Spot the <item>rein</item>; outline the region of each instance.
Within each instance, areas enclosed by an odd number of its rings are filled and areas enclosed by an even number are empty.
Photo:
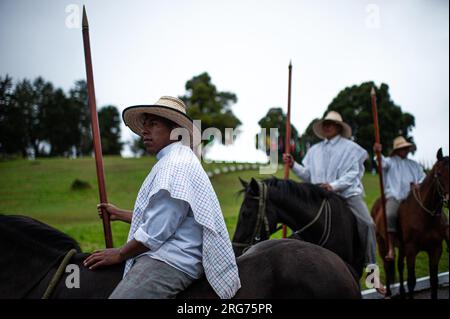
[[[55,288],[57,284],[61,278],[64,270],[72,257],[77,253],[77,249],[72,249],[67,252],[59,266],[57,270],[53,276],[44,294],[41,299],[48,299]]]
[[[324,246],[327,242],[329,238],[331,231],[331,206],[328,200],[324,199],[314,219],[308,224],[299,230],[293,233],[299,236],[300,236],[300,234],[312,226],[320,217],[323,211],[325,212],[325,225],[321,238],[317,244],[317,245],[322,246]]]
[[[442,215],[442,210],[443,209],[439,210],[439,205],[435,212],[430,210],[431,209],[426,208],[422,201],[419,189],[413,186],[412,190],[413,196],[416,201],[423,210],[433,217]],[[446,203],[448,206],[448,202],[445,197],[443,191],[444,189],[436,173],[435,173],[433,177],[433,182],[435,182],[437,187],[437,191],[439,195],[440,199],[440,203],[444,206]]]
[[[262,233],[261,232],[263,224],[264,226],[265,235],[269,238],[270,236],[270,228],[266,212],[266,205],[268,188],[266,184],[262,182],[258,182],[258,186],[260,191],[260,196],[255,196],[250,198],[258,200],[258,210],[257,219],[251,241],[248,243],[233,242],[232,245],[238,247],[243,247],[248,248],[261,240]],[[317,245],[324,246],[328,241],[331,231],[331,206],[328,200],[324,198],[316,215],[312,221],[299,230],[293,232],[298,236],[309,228],[318,221],[324,211],[325,216],[325,226],[321,237]],[[281,229],[282,225],[276,228],[275,232]],[[243,252],[245,252],[245,248]]]

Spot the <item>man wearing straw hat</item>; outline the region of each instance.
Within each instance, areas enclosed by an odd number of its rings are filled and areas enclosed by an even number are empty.
[[[384,173],[384,179],[386,202],[386,213],[388,233],[388,252],[385,258],[387,260],[393,261],[395,257],[394,242],[395,233],[397,232],[397,213],[401,202],[408,196],[410,189],[423,181],[426,176],[420,164],[411,159],[407,158],[408,154],[416,149],[415,145],[409,142],[403,136],[397,136],[393,142],[393,149],[389,157],[382,157],[382,166]],[[382,144],[374,144],[374,152],[382,151]]]
[[[199,160],[189,146],[196,147],[199,143],[195,137],[200,137],[200,132],[187,115],[185,103],[177,98],[164,96],[152,105],[139,105],[126,108],[122,114],[125,124],[135,133],[142,137],[147,151],[156,155],[157,161],[144,181],[139,191],[133,211],[127,211],[106,203],[99,204],[97,208],[103,207],[109,213],[111,220],[120,220],[131,223],[127,244],[118,249],[111,249],[95,252],[85,260],[85,265],[93,269],[125,261],[124,276],[109,298],[146,298],[159,299],[172,298],[185,289],[196,279],[205,274],[209,283],[220,298],[232,298],[241,286],[234,254],[218,200],[210,181]],[[189,137],[189,141],[177,141],[179,135]]]
[[[364,162],[368,157],[368,152],[351,140],[352,132],[351,127],[343,121],[339,112],[331,111],[322,119],[313,124],[313,132],[323,141],[312,146],[308,151],[303,160],[303,165],[296,163],[290,155],[284,154],[283,160],[289,164],[295,174],[304,181],[317,184],[328,191],[333,191],[345,198],[350,209],[356,217],[359,237],[365,250],[365,265],[376,265],[376,237],[375,226],[363,197],[364,193],[363,185],[361,180],[364,173]],[[379,287],[379,292],[384,293],[384,287]]]

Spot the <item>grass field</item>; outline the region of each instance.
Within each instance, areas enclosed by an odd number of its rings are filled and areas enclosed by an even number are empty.
[[[98,192],[94,160],[90,157],[80,159],[40,159],[32,161],[18,160],[0,162],[0,213],[7,214],[18,214],[30,216],[59,229],[76,239],[86,253],[104,247],[104,242],[101,222],[97,215],[96,206],[99,197]],[[142,183],[155,161],[153,157],[134,158],[104,157],[104,166],[108,201],[119,207],[131,210],[134,205],[135,197]],[[259,178],[268,176],[259,174],[258,170],[250,170],[223,174],[212,177],[212,184],[218,196],[230,236],[233,236],[239,210],[243,198],[235,195],[241,188],[238,177],[248,180],[252,177]],[[375,200],[379,195],[377,176],[366,174],[363,180],[366,191],[366,201],[370,209]],[[114,221],[112,228],[115,246],[120,246],[126,242],[129,225]],[[421,253],[418,258],[416,266],[418,277],[428,275],[428,259],[425,254]],[[70,186],[77,179],[88,182],[92,188],[73,191]],[[440,264],[440,272],[448,271],[448,254],[444,251]],[[209,170],[226,164],[205,164],[205,169]],[[278,170],[275,176],[282,177],[284,171]],[[279,232],[273,237],[281,237]]]

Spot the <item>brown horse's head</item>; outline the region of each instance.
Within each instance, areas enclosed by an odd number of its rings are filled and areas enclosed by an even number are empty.
[[[437,153],[437,161],[434,166],[432,170],[438,186],[439,195],[443,198],[444,202],[448,202],[449,194],[449,156],[443,156],[442,148],[440,148]]]

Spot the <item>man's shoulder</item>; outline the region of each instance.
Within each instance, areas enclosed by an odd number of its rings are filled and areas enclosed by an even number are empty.
[[[354,141],[347,138],[342,137],[340,140],[341,145],[347,149],[349,150],[353,150],[358,152],[358,154],[368,154],[368,152],[360,145]]]
[[[422,165],[416,161],[412,159],[408,158],[405,160],[411,165],[417,168],[418,168],[422,169]]]
[[[342,145],[349,146],[347,147],[361,148],[361,146],[357,143],[349,138],[341,137],[338,143]]]
[[[191,172],[200,170],[204,171],[200,161],[195,154],[190,148],[183,145],[178,146],[180,147],[175,148],[170,152],[166,158],[164,158],[165,163],[161,163],[165,166],[171,167],[177,169],[179,169],[189,174]]]
[[[314,152],[320,149],[324,143],[323,139],[322,141],[319,142],[313,145],[309,148],[308,153],[313,152]]]

